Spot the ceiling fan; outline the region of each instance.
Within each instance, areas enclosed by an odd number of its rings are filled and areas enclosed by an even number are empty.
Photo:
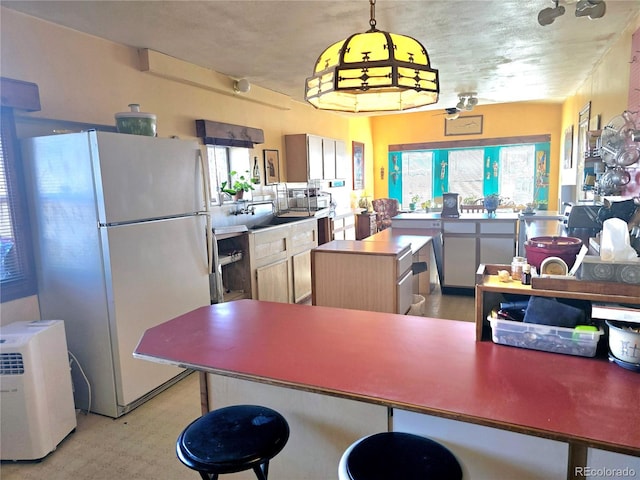
[[[464,92],[458,94],[459,101],[455,107],[445,108],[445,112],[437,115],[445,115],[445,120],[453,120],[459,117],[460,112],[465,111],[472,111],[474,107],[478,104],[477,92]]]

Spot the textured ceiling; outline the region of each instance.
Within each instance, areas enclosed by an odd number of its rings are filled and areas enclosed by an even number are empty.
[[[133,47],[148,48],[236,78],[247,78],[252,83],[303,101],[305,78],[311,74],[317,58],[327,46],[354,33],[367,31],[369,27],[369,2],[365,0],[318,1],[306,0],[272,1],[268,0],[196,1],[2,1],[2,6],[80,31]],[[594,62],[601,58],[640,10],[640,0],[606,0],[607,12],[603,18],[593,20],[575,16],[575,0],[560,0],[567,12],[549,26],[541,27],[536,19],[540,10],[555,5],[551,0],[411,0],[377,0],[375,9],[378,29],[414,37],[426,47],[433,67],[439,70],[441,90],[440,101],[428,110],[455,106],[459,92],[477,91],[481,104],[527,101],[561,101],[573,94],[594,67]]]

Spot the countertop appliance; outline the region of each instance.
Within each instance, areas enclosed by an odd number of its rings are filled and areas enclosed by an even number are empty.
[[[5,460],[40,460],[57,448],[58,444],[77,427],[73,397],[64,322],[60,320],[42,320],[32,322],[24,321],[16,322],[3,326],[0,335],[0,374],[1,440],[0,459]]]
[[[564,207],[562,225],[562,235],[581,239],[584,245],[589,245],[589,238],[594,237],[601,231],[602,226],[598,218],[598,213],[601,207],[601,204],[579,204],[567,203]]]
[[[211,231],[203,180],[206,169],[197,142],[122,134],[91,131],[87,132],[23,139],[23,150],[36,259],[39,304],[42,317],[64,319],[69,350],[76,356],[91,385],[90,393],[78,369],[72,369],[76,407],[115,418],[127,412],[175,381],[184,370],[134,359],[133,351],[145,330],[201,306],[210,304],[208,244]]]

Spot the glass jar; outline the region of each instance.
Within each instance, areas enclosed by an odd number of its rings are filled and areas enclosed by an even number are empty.
[[[523,266],[528,263],[524,257],[517,256],[513,258],[511,265],[511,274],[512,280],[517,281],[522,281]]]

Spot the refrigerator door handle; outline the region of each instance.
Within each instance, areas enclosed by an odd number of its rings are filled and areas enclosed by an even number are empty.
[[[204,210],[206,215],[205,228],[207,251],[207,266],[209,275],[213,273],[215,256],[214,251],[214,242],[210,211],[210,188],[208,172],[209,173],[208,164],[199,148],[198,150],[197,154],[201,172],[202,178],[203,198],[205,203]]]

